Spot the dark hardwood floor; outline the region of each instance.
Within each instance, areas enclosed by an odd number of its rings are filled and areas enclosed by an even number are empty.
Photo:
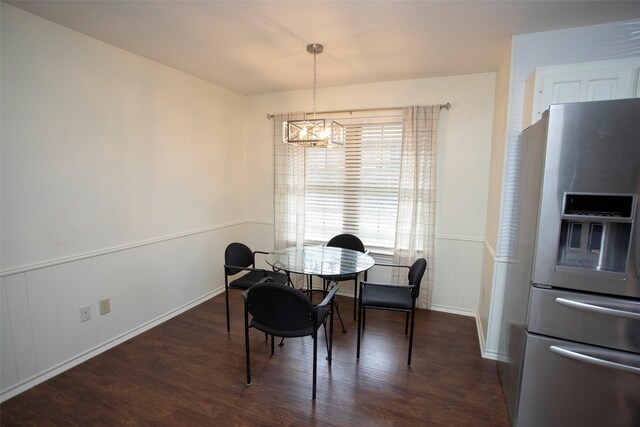
[[[319,346],[317,400],[311,401],[312,338],[287,339],[272,357],[263,333],[251,330],[252,360],[252,385],[246,386],[242,306],[240,292],[232,291],[232,333],[225,332],[224,295],[218,296],[114,348],[7,401],[0,405],[1,426],[56,425],[108,426],[119,425],[213,425],[240,425],[405,426],[445,425],[450,426],[508,426],[508,418],[495,362],[481,358],[474,318],[423,310],[417,312],[412,367],[406,365],[407,339],[404,335],[404,314],[368,310],[360,362],[355,359],[356,323],[352,321],[351,299],[341,297],[341,311],[349,332],[341,335],[336,317],[333,364],[328,368],[323,335]]]

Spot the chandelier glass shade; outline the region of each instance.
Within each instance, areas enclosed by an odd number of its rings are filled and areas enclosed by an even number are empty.
[[[303,147],[318,147],[322,148],[340,145],[344,145],[346,136],[344,127],[336,121],[316,118],[316,55],[323,52],[323,46],[319,44],[311,44],[307,46],[307,51],[313,54],[314,58],[313,103],[313,115],[311,119],[305,118],[301,120],[294,120],[284,121],[282,125],[282,143]]]

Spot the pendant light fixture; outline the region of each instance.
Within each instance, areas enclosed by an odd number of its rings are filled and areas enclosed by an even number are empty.
[[[340,145],[344,145],[345,139],[345,130],[342,125],[334,121],[329,121],[316,118],[316,55],[323,52],[323,45],[315,43],[307,45],[306,50],[313,55],[314,60],[313,69],[313,114],[311,120],[306,117],[302,120],[292,120],[283,122],[282,134],[283,138],[282,143],[305,147],[318,147],[322,148]]]

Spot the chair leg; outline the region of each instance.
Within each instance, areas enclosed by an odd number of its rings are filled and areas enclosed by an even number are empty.
[[[362,308],[362,329],[364,332],[366,325],[366,309],[364,308]]]
[[[245,302],[244,320],[245,324],[245,343],[246,363],[247,385],[251,385],[250,362],[250,354],[249,337],[248,314],[248,308]]]
[[[405,324],[405,337],[408,333],[408,329],[409,317],[409,312],[406,313]]]
[[[353,314],[353,319],[355,322],[356,318],[357,305],[358,293],[358,279],[356,274],[356,278],[354,280],[354,295]]]
[[[328,359],[328,365],[331,366],[332,360],[332,350],[333,330],[333,309],[331,309],[330,316],[330,327],[329,338]]]
[[[226,315],[227,331],[230,332],[230,320],[229,303],[228,288],[227,283],[227,279],[225,276],[225,291],[226,311]]]
[[[366,309],[363,308],[362,311],[362,329],[364,332],[366,325]],[[364,282],[368,281],[367,280],[368,275],[368,271],[365,271],[364,274]],[[362,285],[361,283],[360,290],[360,297],[361,299],[362,291]]]
[[[408,361],[408,365],[411,365],[412,348],[413,344],[414,322],[415,324],[415,308],[414,308],[411,313],[411,326],[409,338],[409,348]]]
[[[312,400],[316,400],[316,384],[317,362],[317,329],[316,329],[313,334],[313,383]]]
[[[339,311],[338,302],[336,299],[332,304],[333,304],[333,310],[334,308],[337,314],[342,328],[342,332],[343,334],[347,333],[347,329],[345,327]]]
[[[334,299],[332,303],[332,309],[333,311],[334,309],[338,316],[342,329],[342,333],[345,334],[347,333],[347,330],[341,317],[339,309],[339,303],[337,299]],[[325,296],[328,292],[329,290],[328,287],[328,283],[330,282],[324,282],[327,283],[326,288],[323,282],[324,293]],[[339,282],[335,282],[336,287],[338,283]]]
[[[359,299],[358,304],[358,313],[357,334],[357,359],[359,359],[360,355],[360,349],[361,329],[361,325],[363,328],[363,311],[364,311],[361,305],[361,301]]]
[[[275,336],[271,335],[271,355],[274,355],[274,337]]]
[[[330,360],[328,359],[329,355],[329,336],[327,332],[326,318],[325,321],[323,323],[323,327],[324,331],[325,341],[327,352],[327,360]]]

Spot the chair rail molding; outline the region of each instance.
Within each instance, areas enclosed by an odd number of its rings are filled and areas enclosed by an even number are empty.
[[[435,238],[437,239],[444,240],[465,241],[470,242],[475,242],[482,243],[486,240],[483,237],[467,236],[450,235],[442,234],[436,234]]]
[[[199,234],[245,224],[252,222],[246,220],[238,221],[220,224],[168,235],[156,237],[151,239],[116,246],[54,259],[52,259],[25,265],[7,268],[0,271],[0,277],[3,277],[30,271],[72,262],[136,248],[149,245]]]

